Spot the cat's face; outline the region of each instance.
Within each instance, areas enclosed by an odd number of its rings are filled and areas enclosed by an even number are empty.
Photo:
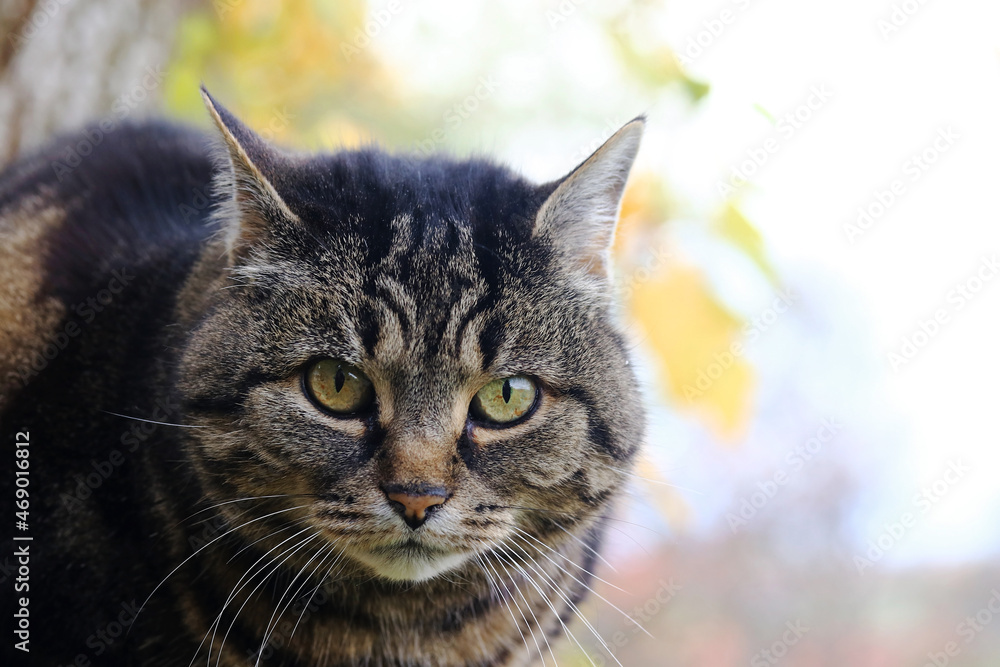
[[[253,520],[258,533],[307,530],[377,576],[398,580],[423,580],[457,567],[498,544],[530,540],[558,542],[606,513],[642,437],[642,412],[627,354],[611,315],[607,255],[619,199],[637,144],[642,123],[630,124],[570,176],[558,183],[535,187],[502,168],[484,162],[394,158],[373,150],[313,158],[287,157],[270,149],[226,112],[209,101],[230,150],[232,200],[223,212],[230,224],[224,259],[206,255],[205,266],[226,265],[221,277],[186,297],[194,305],[193,331],[182,358],[178,383],[194,431],[195,453],[211,502],[286,495],[266,504],[228,504],[233,525]]]

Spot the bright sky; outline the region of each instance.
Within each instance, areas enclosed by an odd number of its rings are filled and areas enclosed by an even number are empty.
[[[503,7],[455,0],[430,0],[396,15],[374,44],[415,91],[454,90],[450,82],[495,74],[501,86],[445,143],[453,146],[461,135],[479,137],[479,145],[508,157],[534,177],[554,179],[581,157],[564,155],[566,144],[593,149],[593,127],[580,134],[571,105],[585,103],[611,127],[644,110],[651,117],[639,167],[666,170],[671,186],[706,216],[720,200],[716,187],[743,163],[755,171],[741,197],[743,209],[761,230],[779,270],[829,277],[841,286],[860,315],[841,326],[869,328],[856,332],[881,362],[873,387],[887,407],[884,422],[900,441],[889,448],[888,483],[860,529],[861,538],[876,537],[883,521],[895,520],[923,485],[942,477],[954,458],[973,467],[892,553],[892,561],[963,560],[998,551],[1000,442],[996,426],[1000,364],[1000,274],[969,300],[955,290],[977,288],[977,272],[991,274],[989,258],[1000,257],[1000,163],[1000,4],[992,0],[846,0],[835,3],[805,3],[792,0],[672,0],[646,33],[669,44],[688,59],[688,71],[711,85],[711,94],[693,111],[668,100],[651,103],[617,90],[607,51],[584,21],[572,21],[574,12],[607,11],[607,4],[519,0]],[[937,314],[943,323],[910,361],[893,370],[889,358]],[[539,116],[567,113],[566,122],[554,126],[496,129],[509,118],[523,124],[525,105],[533,105]],[[577,8],[554,30],[543,13],[561,6]],[[867,229],[844,230],[857,221],[859,206],[875,214]],[[568,112],[560,107],[562,95],[569,95]]]
[[[966,461],[974,468],[894,555],[900,560],[964,558],[997,549],[1000,520],[1000,438],[996,423],[1000,393],[1000,274],[972,296],[984,258],[1000,258],[1000,162],[1000,4],[986,0],[951,2],[875,2],[859,0],[822,4],[775,0],[746,3],[671,2],[668,39],[680,51],[726,8],[733,18],[690,64],[690,71],[712,83],[712,93],[692,121],[672,131],[675,177],[692,191],[703,191],[737,165],[771,133],[758,107],[779,118],[803,104],[818,85],[831,95],[784,141],[752,178],[754,190],[744,204],[780,263],[827,269],[851,287],[874,326],[874,348],[883,354],[886,396],[904,420],[905,447],[898,453],[896,482],[879,513],[891,520],[914,492],[944,475],[952,458]],[[888,352],[901,350],[904,337],[912,337],[940,309],[947,320],[911,361],[891,370]],[[844,226],[857,221],[859,206],[879,211],[879,192],[888,210],[850,242]],[[891,19],[894,6],[914,11],[899,28],[883,35],[878,21]],[[969,281],[970,300],[952,291]],[[919,165],[911,159],[925,154],[934,164]]]

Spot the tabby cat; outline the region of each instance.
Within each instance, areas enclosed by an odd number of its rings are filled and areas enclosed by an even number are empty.
[[[644,120],[631,121],[565,178],[539,186],[485,159],[397,156],[370,147],[321,155],[290,153],[271,146],[202,91],[222,140],[164,122],[93,126],[7,168],[0,178],[0,440],[3,444],[3,663],[49,665],[272,665],[422,667],[554,664],[554,639],[567,632],[589,587],[604,526],[644,435],[641,401],[613,304],[608,258],[623,189],[640,142]]]

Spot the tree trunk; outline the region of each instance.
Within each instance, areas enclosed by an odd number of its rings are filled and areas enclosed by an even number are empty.
[[[0,0],[0,34],[4,35],[0,47],[0,166],[7,163],[56,134],[109,114],[138,116],[157,107],[178,21],[190,3],[171,0]]]

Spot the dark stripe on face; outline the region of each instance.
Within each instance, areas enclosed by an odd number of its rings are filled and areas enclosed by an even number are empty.
[[[387,309],[394,314],[399,322],[404,343],[409,344],[410,332],[413,324],[402,305],[397,299],[395,294],[383,286],[376,286],[376,296]]]
[[[455,334],[455,347],[456,355],[462,347],[465,334],[468,327],[475,317],[481,313],[488,307],[492,306],[496,300],[496,296],[489,293],[481,295],[467,312],[463,315]]]
[[[347,511],[331,508],[326,508],[319,510],[319,514],[330,519],[336,519],[348,521],[360,521],[369,518],[367,514],[360,512]]]
[[[479,452],[473,443],[470,436],[471,424],[467,423],[462,433],[457,442],[457,450],[469,471],[476,471],[479,467]]]
[[[358,456],[356,462],[358,466],[366,463],[373,459],[378,452],[382,450],[386,436],[386,430],[379,421],[377,414],[369,417],[367,421],[365,434],[359,442]]]
[[[197,388],[198,392],[185,401],[182,407],[187,411],[231,414],[241,412],[246,399],[252,389],[259,385],[284,379],[284,375],[273,373],[267,373],[258,368],[251,368],[230,378],[225,378],[225,387],[215,384],[210,389],[217,389],[218,393],[214,395],[208,395],[208,389]],[[233,388],[227,391],[226,387]]]
[[[625,449],[619,447],[608,423],[598,416],[593,398],[583,389],[579,387],[575,387],[567,391],[568,395],[586,406],[588,414],[588,439],[615,459],[621,461],[628,460],[637,447]]]
[[[380,338],[380,325],[378,316],[374,313],[369,312],[365,315],[358,324],[358,332],[367,355],[370,357],[375,357],[375,348]]]
[[[497,317],[487,317],[478,336],[478,343],[483,360],[482,368],[485,372],[494,362],[504,341],[504,329]]]

